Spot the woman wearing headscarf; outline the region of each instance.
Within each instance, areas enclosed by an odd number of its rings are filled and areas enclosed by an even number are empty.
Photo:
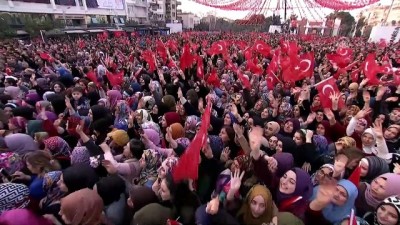
[[[302,169],[296,167],[287,170],[280,178],[277,173],[270,171],[274,168],[270,168],[272,162],[270,157],[261,157],[261,152],[258,146],[258,150],[254,148],[252,153],[254,168],[254,173],[258,178],[261,181],[270,188],[280,212],[290,212],[302,219],[304,218],[304,214],[307,208],[308,200],[311,196],[313,187],[310,175]]]
[[[78,190],[86,188],[93,188],[94,184],[99,180],[99,178],[95,171],[90,165],[84,164],[76,164],[71,166],[64,170],[63,171],[59,181],[57,183],[60,189],[63,193],[71,193]]]
[[[358,216],[362,217],[369,212],[373,212],[377,208],[381,201],[390,196],[395,195],[400,195],[400,175],[392,173],[386,173],[379,176],[373,180],[370,184],[363,182],[359,184],[358,191],[358,196],[356,200],[355,205],[356,211]]]
[[[108,173],[113,174],[117,173],[121,175],[127,179],[129,183],[133,183],[133,181],[138,178],[142,170],[141,164],[139,160],[140,160],[143,154],[145,147],[141,140],[135,139],[131,139],[129,143],[124,147],[122,154],[114,156],[112,155],[110,147],[105,143],[101,144],[100,146],[104,152],[104,156],[105,160],[103,161],[103,165],[107,169]]]
[[[31,199],[38,203],[42,198],[46,196],[46,194],[43,188],[43,178],[45,174],[51,171],[55,171],[61,168],[57,161],[53,159],[51,155],[48,152],[36,150],[38,151],[31,152],[25,155],[25,159],[27,167],[32,175],[27,175],[22,172],[18,171],[13,174],[13,175],[16,180],[20,180],[29,182],[30,195]]]
[[[332,178],[335,170],[334,167],[334,165],[330,164],[324,164],[311,176],[312,182],[314,187],[320,184],[321,181],[326,178]]]
[[[264,186],[258,184],[253,186],[247,194],[245,198],[241,208],[238,213],[238,219],[240,223],[246,225],[263,224],[267,224],[271,223],[273,218],[277,214],[277,209],[273,201],[272,195],[268,188]]]
[[[173,169],[178,162],[179,158],[178,158],[174,156],[170,156],[163,161],[160,167],[159,167],[157,171],[158,173],[158,177],[157,179],[152,186],[152,190],[157,194],[159,193],[160,186],[162,179],[164,179],[168,173],[172,173]]]
[[[6,211],[14,209],[21,209],[28,208],[30,201],[29,194],[29,189],[26,185],[22,184],[10,183],[3,183],[1,184],[0,185],[0,215]]]
[[[15,172],[20,170],[24,168],[25,166],[23,160],[23,158],[16,153],[12,152],[4,152],[0,153],[0,168],[4,169],[8,174],[14,174]]]
[[[362,147],[363,152],[367,155],[374,155],[384,159],[388,161],[389,163],[392,156],[392,155],[389,151],[383,136],[383,133],[381,125],[376,124],[374,129],[370,128],[366,129],[362,135],[361,137]]]
[[[102,214],[104,206],[101,198],[96,191],[86,188],[74,192],[61,199],[61,207],[60,214],[64,222],[64,223],[74,225],[100,225],[105,224],[104,222],[105,220]]]
[[[392,125],[390,125],[384,132],[384,136],[386,143],[387,146],[390,153],[394,153],[398,150],[400,149],[400,125],[394,124]]]
[[[146,110],[142,109],[138,109],[137,111],[136,109],[135,116],[136,114],[135,118],[135,122],[139,125],[140,125],[147,122],[152,121],[152,119],[150,115]]]
[[[339,223],[349,215],[354,206],[354,203],[358,193],[357,188],[353,183],[347,180],[341,180],[335,185],[330,184],[318,186],[314,189],[314,195],[311,199],[306,214],[306,224],[320,224],[322,225],[335,224]]]
[[[61,177],[62,173],[61,171],[51,171],[53,172],[46,173],[43,178],[43,190],[45,191],[46,195],[40,202],[40,213],[43,215],[51,215],[55,217],[58,221],[62,221],[60,214],[59,216],[60,206],[60,200],[64,195],[65,197],[65,193],[62,192],[57,184]]]
[[[108,220],[114,225],[122,225],[124,217],[124,210],[126,202],[125,193],[125,181],[118,175],[114,174],[106,177],[101,178],[95,185],[93,189],[96,190],[99,195],[102,199],[104,204],[105,209],[105,214]]]
[[[374,216],[374,222],[371,221],[370,224],[381,225],[396,225],[400,224],[400,197],[398,196],[391,196],[389,197],[384,199],[378,206],[375,211]]]
[[[26,134],[18,133],[16,134],[11,134],[4,137],[4,141],[7,148],[9,152],[14,152],[22,156],[29,152],[34,151],[38,149],[37,145],[31,136],[30,136]]]
[[[24,133],[26,132],[27,120],[23,117],[17,116],[9,119],[8,126],[10,132],[13,133]]]
[[[66,141],[60,137],[59,136],[55,136],[47,139],[43,141],[43,142],[45,146],[45,150],[50,152],[54,158],[58,160],[62,165],[63,168],[69,167],[70,163],[70,151],[71,151],[70,147]]]
[[[186,182],[175,183],[173,179],[171,174],[167,174],[167,176],[162,180],[160,185],[161,187],[159,193],[160,199],[158,203],[152,203],[145,206],[135,213],[134,218],[131,224],[166,224],[168,220],[173,220],[179,216],[179,222],[185,224],[195,224],[194,215],[196,209],[200,204],[199,200],[195,193],[190,190]]]
[[[70,158],[71,162],[71,166],[72,165],[80,163],[85,164],[90,164],[90,155],[86,147],[84,146],[77,146],[72,150]]]
[[[117,107],[117,102],[120,100],[122,100],[122,94],[117,90],[109,90],[107,93],[107,99],[109,104],[108,105],[110,110],[114,112],[115,110],[116,105]]]
[[[126,101],[122,100],[119,100],[117,103],[115,113],[114,127],[118,129],[121,129],[127,131],[128,129],[128,121],[130,110],[130,109],[127,104]]]
[[[185,136],[191,140],[193,139],[196,133],[196,126],[200,121],[201,120],[198,116],[192,115],[191,116],[187,116],[186,119],[184,128],[185,130]]]
[[[219,224],[222,217],[226,217],[227,212],[236,212],[240,208],[241,191],[246,185],[242,185],[246,179],[250,176],[253,169],[251,158],[249,156],[241,155],[234,158],[233,162],[230,167],[221,172],[218,176],[214,192],[213,192],[211,201],[210,201],[205,205],[203,205],[197,209],[196,215],[196,219],[197,223],[205,225],[214,223]],[[218,207],[221,205],[225,207]],[[229,219],[234,221],[236,219]],[[244,191],[245,194],[248,191]]]
[[[286,137],[290,137],[291,138],[293,137],[296,131],[300,129],[300,123],[298,119],[292,118],[293,119],[288,119],[284,122],[283,126],[280,131],[280,134]]]
[[[27,209],[12,209],[1,214],[0,217],[0,224],[5,225],[53,225],[53,223],[49,220],[45,218],[41,217],[37,215],[33,212]]]
[[[368,156],[360,160],[361,171],[360,178],[361,176],[361,181],[368,182],[366,183],[371,183],[371,181],[382,174],[390,172],[388,163],[383,159],[376,156]]]
[[[153,184],[157,179],[158,175],[157,170],[160,166],[162,163],[162,157],[160,153],[154,150],[150,149],[146,150],[144,150],[142,157],[140,160],[140,165],[142,169],[140,173],[139,178],[137,181],[138,184],[144,186],[151,188]]]

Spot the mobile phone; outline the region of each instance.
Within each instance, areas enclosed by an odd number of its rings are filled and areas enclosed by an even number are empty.
[[[13,180],[12,179],[11,175],[3,168],[1,170],[0,168],[0,172],[2,175],[4,177],[9,181]]]

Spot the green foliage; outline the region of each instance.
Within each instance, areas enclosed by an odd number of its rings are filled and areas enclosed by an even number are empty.
[[[335,11],[329,15],[329,17],[342,19],[341,20],[340,28],[339,33],[339,35],[346,36],[347,36],[351,35],[354,27],[355,22],[355,18],[348,12],[342,11]]]

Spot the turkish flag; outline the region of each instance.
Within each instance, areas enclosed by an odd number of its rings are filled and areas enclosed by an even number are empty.
[[[183,52],[180,59],[180,67],[183,71],[187,68],[190,68],[192,65],[193,61],[193,57],[190,50],[190,45],[188,44],[186,44],[183,49]]]
[[[206,81],[209,84],[214,86],[215,87],[220,87],[220,81],[215,68],[213,68],[210,75],[209,76]]]
[[[121,70],[117,73],[113,73],[109,71],[106,72],[106,75],[108,79],[110,82],[111,86],[117,86],[122,84],[123,82],[124,72],[125,74],[124,70]]]
[[[350,78],[352,81],[353,82],[358,82],[360,69],[355,69],[357,70],[353,70],[350,74]]]
[[[369,79],[368,84],[373,85],[379,85],[379,80],[377,77],[377,73],[381,70],[380,66],[376,63],[375,58],[375,54],[373,53],[369,53],[371,54],[368,54],[363,64],[362,68],[366,77],[367,78]]]
[[[244,87],[249,90],[251,86],[249,80],[244,76],[242,72],[238,69],[237,72],[238,77]]]
[[[315,85],[320,97],[321,104],[323,107],[324,108],[332,108],[332,102],[330,98],[329,99],[330,95],[340,92],[336,84],[336,80],[332,77],[329,78]]]
[[[254,51],[259,53],[266,57],[268,57],[269,56],[271,51],[271,47],[267,44],[264,42],[260,40],[258,40],[254,43],[253,48]]]
[[[100,85],[97,78],[96,73],[95,75],[94,71],[89,71],[86,75],[88,79],[96,84],[96,86],[99,86]]]
[[[184,179],[190,179],[197,180],[198,176],[198,169],[200,161],[200,153],[201,149],[204,145],[207,139],[207,131],[209,127],[210,123],[210,118],[212,105],[210,100],[208,100],[207,106],[203,115],[201,119],[202,122],[199,131],[194,138],[180,158],[178,163],[175,167],[172,173],[174,181],[176,182],[180,181]]]
[[[263,73],[263,69],[258,66],[258,64],[256,65],[253,61],[249,60],[247,62],[246,60],[247,69],[251,71],[253,74],[257,75],[261,75]]]
[[[247,42],[243,41],[236,41],[236,43],[235,43],[237,47],[241,50],[242,50],[246,49],[247,45]]]
[[[295,57],[291,57],[290,64],[287,69],[286,68],[283,72],[283,77],[284,81],[290,82],[294,82],[300,80],[310,77],[313,75],[314,67],[314,53],[312,52],[308,52],[303,54],[299,57],[293,58]]]
[[[149,72],[153,72],[156,68],[156,64],[155,59],[153,54],[150,50],[146,50],[142,52],[142,57],[149,65]]]
[[[204,69],[203,58],[199,56],[197,56],[197,75],[200,79],[204,79]]]
[[[220,54],[225,55],[227,52],[227,46],[226,42],[221,40],[222,41],[214,42],[211,46],[211,47],[208,52],[209,52],[210,55],[215,55]]]
[[[266,82],[267,80],[267,86],[269,90],[273,90],[276,85],[277,84],[281,82],[279,80],[273,71],[269,70],[267,73]]]
[[[331,64],[337,65],[340,68],[346,68],[349,64],[351,62],[351,58],[347,56],[342,56],[338,54],[328,54],[326,55],[327,59],[331,62]]]
[[[164,43],[160,40],[159,39],[156,43],[156,48],[157,54],[161,57],[164,62],[166,62],[168,57],[167,49],[165,48]]]
[[[353,54],[353,50],[350,48],[339,47],[338,49],[337,47],[336,54],[337,54],[345,58],[349,58],[349,57],[351,58]]]

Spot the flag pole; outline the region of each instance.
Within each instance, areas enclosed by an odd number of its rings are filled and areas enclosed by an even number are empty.
[[[332,75],[331,77],[330,77],[319,82],[311,86],[311,87],[315,87],[328,80],[334,78]]]

